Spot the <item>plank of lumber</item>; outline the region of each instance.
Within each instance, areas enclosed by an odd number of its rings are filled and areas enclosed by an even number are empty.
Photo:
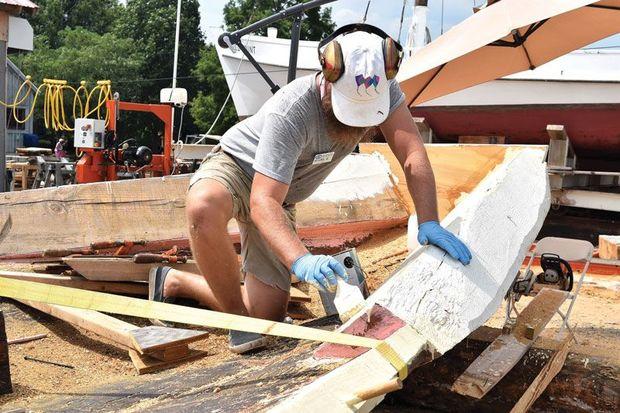
[[[150,353],[164,350],[170,347],[175,347],[188,344],[206,337],[208,333],[203,331],[155,326],[147,326],[140,328],[135,328],[129,332],[133,343],[133,348],[140,353]]]
[[[120,294],[124,294],[144,296],[148,296],[148,285],[141,282],[117,281],[98,281],[90,280],[75,276],[66,276],[36,273],[5,271],[0,270],[0,277],[45,283],[46,284],[57,285],[82,289],[86,290]],[[294,302],[311,302],[311,297],[307,294],[295,287],[291,287],[290,294],[290,300]]]
[[[0,277],[30,281],[53,285],[57,285],[82,289],[86,290],[104,292],[118,294],[125,294],[143,296],[148,296],[148,285],[144,283],[126,282],[116,282],[94,281],[87,280],[82,277],[72,276],[66,276],[35,273],[8,271],[0,271]]]
[[[24,304],[83,329],[92,332],[109,340],[124,348],[132,348],[134,344],[129,332],[137,328],[135,325],[93,310],[87,310],[52,304],[41,302],[25,300],[17,300]]]
[[[559,346],[557,350],[550,359],[512,409],[510,413],[526,413],[545,390],[549,384],[562,368],[565,362],[570,346],[570,342],[572,338],[572,334],[565,334],[564,338],[558,341]]]
[[[479,399],[483,397],[514,367],[530,348],[537,337],[567,298],[568,292],[543,288],[538,294],[519,315],[513,330],[510,334],[501,334],[467,369],[455,382],[452,388],[457,393]]]
[[[599,258],[603,259],[616,260],[620,259],[620,236],[603,235],[599,235]]]
[[[302,291],[295,287],[291,286],[290,293],[290,301],[297,302],[311,302],[312,300],[310,296]]]
[[[380,340],[277,322],[202,309],[198,309],[177,305],[122,296],[38,283],[4,278],[0,278],[0,296],[20,300],[25,300],[44,303],[48,305],[67,306],[79,309],[91,310],[123,315],[223,329],[233,329],[261,334],[355,346],[373,348],[382,343]]]
[[[190,361],[206,356],[208,352],[194,349],[189,349],[187,355],[171,360],[162,360],[146,355],[142,355],[134,350],[130,349],[129,351],[129,355],[135,368],[139,375],[151,373],[171,366]]]
[[[140,353],[145,353],[163,350],[167,347],[173,347],[189,343],[206,337],[207,333],[203,331],[190,330],[155,326],[141,327],[93,310],[76,308],[37,301],[18,300],[29,306],[67,322],[75,326],[94,333],[108,339],[125,348],[132,349]]]
[[[108,257],[104,258],[78,257],[71,256],[63,258],[63,262],[87,279],[95,281],[148,281],[150,269],[154,266],[161,265],[165,265],[179,270],[197,274],[200,273],[195,261],[191,260],[183,264],[136,264],[129,258],[114,258]]]
[[[165,240],[187,243],[187,229],[185,209],[185,201],[190,175],[178,175],[165,177],[65,186],[4,194],[0,201],[0,229],[0,256],[41,252],[51,245],[61,245],[65,248],[78,248],[86,246],[93,242],[115,239],[143,239],[150,242]],[[348,183],[328,177],[317,191],[316,196],[297,204],[297,223],[300,234],[304,234],[304,229],[317,226],[342,225],[367,221],[381,222],[385,229],[395,225],[406,219],[408,214],[389,183],[389,176],[378,159],[365,155],[352,155],[351,160],[340,164],[332,173],[343,174],[350,170],[363,170],[363,176],[348,176]],[[238,227],[232,220],[228,232],[238,235]],[[383,188],[383,192],[370,194],[369,188]],[[331,194],[331,199],[320,194]],[[386,184],[378,185],[382,178]]]
[[[411,254],[389,280],[367,299],[366,307],[378,303],[408,324],[387,339],[403,360],[414,363],[420,356],[422,349],[429,346],[441,353],[448,351],[489,319],[500,305],[515,276],[531,244],[541,228],[550,204],[550,196],[543,150],[526,148],[516,151],[509,151],[503,161],[441,222],[457,233],[472,250],[473,260],[467,267],[462,265],[434,246],[421,247]],[[277,406],[277,411],[291,411],[308,412],[326,410],[332,412],[349,411],[343,400],[348,400],[357,390],[379,384],[394,378],[396,374],[394,367],[384,364],[373,351],[368,351],[296,392]],[[358,410],[368,411],[381,400],[377,398],[355,405]]]

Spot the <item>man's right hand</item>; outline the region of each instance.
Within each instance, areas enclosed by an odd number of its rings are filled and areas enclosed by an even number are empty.
[[[331,256],[323,255],[313,255],[309,253],[296,259],[291,268],[291,270],[299,279],[312,285],[322,291],[326,291],[335,292],[337,285],[336,275],[347,281],[348,276],[343,265]]]

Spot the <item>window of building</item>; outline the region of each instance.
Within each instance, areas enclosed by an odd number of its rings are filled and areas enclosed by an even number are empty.
[[[26,109],[22,107],[18,107],[14,109],[12,108],[7,108],[6,117],[7,115],[7,129],[12,130],[25,130],[26,123],[19,123],[15,121],[13,114],[13,110],[15,110],[18,119],[23,120],[26,115]]]

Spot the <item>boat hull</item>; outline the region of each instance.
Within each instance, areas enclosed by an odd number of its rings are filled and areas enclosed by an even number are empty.
[[[425,118],[437,137],[444,142],[457,142],[459,136],[483,136],[488,135],[505,136],[507,144],[548,144],[549,140],[546,130],[547,124],[560,124],[565,126],[572,144],[581,162],[585,162],[595,170],[620,170],[620,103],[612,104],[546,105],[443,106],[421,107],[412,109],[413,116]]]

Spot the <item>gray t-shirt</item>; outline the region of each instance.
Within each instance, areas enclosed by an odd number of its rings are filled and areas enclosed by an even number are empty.
[[[234,126],[225,133],[221,140],[222,149],[233,157],[240,166],[249,176],[253,177],[255,171],[281,182],[290,185],[285,202],[291,205],[309,197],[343,158],[352,152],[363,136],[363,128],[358,139],[351,139],[344,142],[332,140],[327,129],[319,92],[315,81],[316,75],[309,75],[298,79],[285,86],[266,102],[257,113]],[[404,101],[404,95],[396,81],[392,80],[390,84],[390,113]]]

